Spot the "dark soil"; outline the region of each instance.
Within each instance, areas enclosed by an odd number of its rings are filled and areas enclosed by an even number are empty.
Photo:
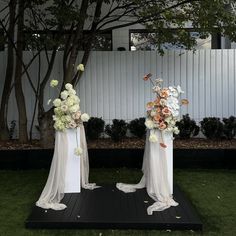
[[[199,138],[194,138],[185,140],[179,139],[174,139],[174,148],[179,149],[236,149],[236,139],[230,140],[211,140]],[[119,142],[115,143],[111,139],[107,138],[106,139],[102,138],[104,139],[100,139],[92,141],[88,140],[88,148],[93,149],[101,149],[112,148],[127,149],[129,148],[140,149],[144,148],[145,140],[136,138],[126,138]],[[41,149],[40,144],[38,140],[33,140],[32,142],[21,144],[16,140],[1,142],[0,140],[0,150],[4,150],[27,149]]]

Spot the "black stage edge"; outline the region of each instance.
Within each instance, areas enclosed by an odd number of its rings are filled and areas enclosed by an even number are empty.
[[[152,216],[147,215],[147,207],[153,203],[153,201],[147,194],[145,189],[138,190],[133,193],[124,193],[116,189],[115,185],[110,185],[99,188],[92,191],[83,189],[80,194],[74,193],[70,194],[66,194],[62,202],[66,204],[67,208],[63,211],[45,210],[35,206],[34,207],[32,212],[25,224],[27,228],[42,229],[62,229],[66,228],[83,229],[135,229],[184,230],[202,230],[202,223],[194,208],[179,188],[178,186],[174,185],[174,198],[180,205],[176,207],[172,207],[161,212],[154,212]]]
[[[214,169],[221,168],[232,169],[236,169],[236,149],[174,149],[174,168],[207,168]],[[21,169],[34,169],[49,168],[50,166],[53,155],[53,149],[32,149],[30,150],[0,150],[0,169],[10,169],[14,170]],[[143,155],[144,149],[131,149],[89,149],[89,155],[90,167],[95,168],[105,167],[106,168],[118,168],[122,167],[133,168],[141,168],[142,166]]]

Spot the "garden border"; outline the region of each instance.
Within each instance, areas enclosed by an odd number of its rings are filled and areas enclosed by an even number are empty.
[[[174,168],[202,168],[217,169],[221,168],[232,169],[236,169],[236,149],[174,149]],[[26,150],[0,150],[0,169],[10,169],[14,170],[19,169],[34,169],[49,168],[50,166],[53,154],[53,149],[28,149]],[[123,167],[132,168],[141,168],[142,164],[142,160],[144,149],[89,149],[90,167],[94,168],[98,168],[102,167],[107,168],[119,168]]]

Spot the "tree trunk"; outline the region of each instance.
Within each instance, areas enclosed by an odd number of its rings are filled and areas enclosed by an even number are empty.
[[[9,132],[7,122],[7,106],[9,99],[11,91],[11,86],[13,75],[14,61],[13,46],[9,39],[8,39],[7,44],[8,49],[7,54],[7,65],[5,79],[2,96],[1,100],[0,115],[0,140],[5,140],[9,139]],[[9,38],[13,39],[11,40],[14,41],[14,36],[15,16],[16,2],[15,0],[11,0],[9,4],[9,19],[8,38]]]
[[[52,148],[54,145],[54,137],[55,131],[53,127],[53,124],[54,122],[52,118],[54,112],[52,107],[49,111],[45,112],[38,118],[40,133],[40,143],[41,147],[46,148]]]
[[[52,53],[46,74],[45,75],[43,80],[40,85],[39,93],[38,112],[38,119],[40,135],[40,143],[43,148],[49,148],[53,146],[54,142],[54,136],[53,119],[52,120],[53,112],[53,108],[45,112],[43,105],[44,101],[44,93],[45,87],[50,77],[52,71],[56,56],[57,51],[55,47]]]
[[[81,6],[80,15],[80,19],[78,23],[73,41],[73,45],[70,54],[68,55],[69,57],[65,73],[64,79],[64,83],[69,83],[72,81],[73,77],[74,69],[76,65],[75,65],[78,54],[78,41],[81,40],[82,40],[83,33],[83,29],[85,21],[87,16],[87,12],[89,1],[87,0],[83,0]]]
[[[90,33],[90,35],[85,45],[84,54],[81,63],[85,66],[87,64],[91,49],[93,41],[95,38],[95,33],[97,28],[98,22],[99,17],[100,19],[101,14],[101,10],[103,2],[103,0],[97,0],[96,5],[94,16],[94,17],[91,28]],[[82,72],[78,70],[72,81],[73,86],[76,86],[80,79],[82,75]],[[78,52],[77,53],[78,55]],[[77,58],[77,55],[76,56]]]
[[[18,56],[16,57],[15,76],[15,94],[17,105],[19,117],[19,141],[22,142],[26,142],[28,141],[27,122],[27,118],[25,100],[23,92],[22,83],[22,69],[23,49],[23,39],[24,19],[24,0],[20,0],[18,1],[19,5],[18,7],[17,36],[17,44],[16,42]]]

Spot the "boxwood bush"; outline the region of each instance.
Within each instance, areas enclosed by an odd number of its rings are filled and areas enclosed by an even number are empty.
[[[128,124],[123,120],[113,119],[112,124],[109,124],[105,126],[105,133],[109,136],[110,136],[113,141],[117,142],[123,139],[126,135],[127,130],[128,126]]]
[[[223,124],[224,122],[223,129],[224,137],[225,137],[230,140],[231,139],[233,139],[236,135],[236,117],[232,116],[228,117],[230,118],[223,118]]]
[[[194,120],[190,118],[189,114],[185,114],[187,115],[183,115],[183,117],[180,121],[176,123],[176,125],[179,129],[180,133],[176,136],[183,139],[189,139],[191,137],[198,135],[199,133],[200,128],[199,127]]]
[[[223,124],[220,119],[221,118],[213,117],[207,117],[200,121],[201,126],[201,130],[202,132],[207,138],[212,139],[219,139],[223,137]]]
[[[88,138],[88,139],[93,140],[98,139],[104,131],[105,122],[104,121],[102,118],[92,117],[91,117],[87,123],[86,126],[86,134]]]
[[[130,130],[131,134],[133,134],[135,137],[142,138],[144,137],[146,133],[145,118],[143,117],[141,118],[135,119],[131,121],[130,122],[128,125],[128,129]]]

